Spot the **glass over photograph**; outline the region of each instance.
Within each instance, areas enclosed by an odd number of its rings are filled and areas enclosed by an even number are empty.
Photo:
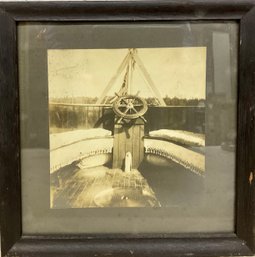
[[[238,48],[239,42],[239,23],[229,21],[183,22],[137,22],[116,23],[84,22],[52,22],[18,23],[18,33],[21,160],[22,212],[22,230],[25,235],[38,234],[127,234],[141,234],[218,233],[235,232],[236,178],[236,135]]]
[[[160,180],[161,172],[168,172],[170,180],[172,170],[182,173],[191,172],[204,177],[205,169],[205,157],[204,153],[205,139],[205,101],[206,79],[206,47],[177,47],[175,48],[142,48],[120,49],[80,49],[48,50],[48,66],[50,150],[50,186],[51,208],[125,207],[161,207],[160,192],[155,191],[150,184],[151,173],[156,173]],[[172,190],[163,186],[158,191]]]

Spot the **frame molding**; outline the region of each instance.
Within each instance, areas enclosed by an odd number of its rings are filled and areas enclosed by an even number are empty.
[[[1,101],[0,108],[0,128],[1,126],[0,135],[0,188],[1,202],[0,221],[1,241],[3,254],[20,238],[21,232],[21,199],[20,166],[20,151],[19,128],[19,103],[18,76],[16,34],[16,22],[8,15],[6,13],[0,12],[0,79],[1,83],[0,90],[0,97]]]
[[[143,1],[139,0],[117,0],[104,1],[100,0],[98,1],[53,1],[11,2],[0,2],[0,6],[3,11],[7,13],[16,21],[85,21],[140,21],[187,20],[192,20],[239,19],[244,15],[255,5],[253,0],[194,0],[182,0],[178,1],[174,0],[147,0]]]
[[[125,0],[123,1],[97,1],[73,2],[69,1],[61,2],[0,2],[0,129],[0,197],[1,203],[0,216],[2,255],[15,256],[102,256],[107,255],[116,256],[185,256],[189,255],[202,256],[252,255],[255,250],[255,184],[254,180],[255,174],[255,36],[255,0],[249,0],[158,0],[145,1],[137,0]],[[127,21],[131,22],[142,21],[172,21],[174,20],[237,20],[240,25],[239,75],[238,96],[237,176],[236,225],[236,233],[218,235],[208,234],[196,236],[192,235],[185,235],[177,238],[170,235],[162,235],[158,237],[147,235],[135,238],[131,236],[120,236],[116,235],[108,236],[101,235],[94,238],[83,236],[65,236],[61,237],[41,236],[23,236],[21,224],[21,196],[20,163],[19,112],[19,95],[16,26],[19,21],[108,21]]]

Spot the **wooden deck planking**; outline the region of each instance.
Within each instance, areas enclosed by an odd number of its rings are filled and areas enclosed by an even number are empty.
[[[145,178],[136,170],[126,173],[119,169],[110,169],[106,167],[101,166],[93,168],[80,170],[74,174],[70,171],[70,177],[60,186],[54,192],[52,196],[52,208],[85,208],[98,207],[95,201],[95,197],[99,194],[105,191],[113,189],[120,189],[125,191],[126,189],[134,192],[140,200],[142,207],[148,205],[148,199],[144,196],[139,196],[143,191],[145,189],[151,191],[152,193],[151,197],[156,206],[160,206],[153,192],[149,186]],[[144,197],[144,202],[141,201],[141,197]],[[110,205],[105,207],[111,207]]]

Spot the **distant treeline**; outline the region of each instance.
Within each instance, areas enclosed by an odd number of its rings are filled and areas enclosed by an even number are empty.
[[[178,97],[171,98],[167,96],[163,98],[167,106],[202,106],[206,103],[204,99],[196,99],[198,98],[193,99],[177,98]],[[96,103],[98,99],[97,97],[63,97],[61,98],[52,98],[51,97],[50,102],[57,103],[79,104],[96,104]],[[147,103],[150,105],[158,105],[158,101],[156,98],[150,97],[151,98],[146,98]],[[103,103],[108,104],[110,103],[111,97],[108,97],[104,99]]]

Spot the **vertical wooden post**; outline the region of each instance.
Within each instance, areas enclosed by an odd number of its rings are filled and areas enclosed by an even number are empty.
[[[131,152],[132,156],[132,168],[137,169],[143,160],[144,156],[144,121],[139,118],[134,121],[130,121],[129,123],[122,122],[118,124],[116,118],[114,129],[114,136],[113,159],[113,168],[120,168],[124,170],[125,157],[127,152]]]

